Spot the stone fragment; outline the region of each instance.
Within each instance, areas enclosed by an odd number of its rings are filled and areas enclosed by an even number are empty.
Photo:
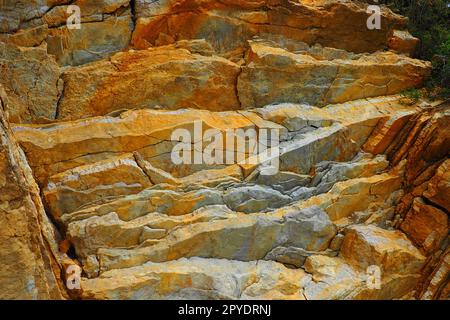
[[[38,126],[14,126],[16,136],[27,155],[30,164],[39,183],[45,184],[49,176],[83,165],[91,164],[122,154],[137,151],[156,168],[161,169],[177,177],[187,176],[202,169],[213,169],[215,166],[199,165],[176,165],[172,162],[170,153],[179,142],[177,138],[172,140],[172,133],[177,129],[186,129],[191,134],[191,138],[196,139],[194,131],[194,122],[199,120],[202,124],[202,135],[208,129],[213,128],[223,132],[229,129],[243,129],[254,128],[254,124],[241,114],[233,112],[215,113],[197,110],[162,111],[144,109],[146,110],[131,110],[123,113],[116,117],[99,117],[83,120]],[[215,168],[223,168],[222,165]]]
[[[30,123],[35,122],[40,119],[55,119],[57,110],[57,105],[61,89],[59,80],[60,70],[53,57],[47,55],[46,48],[42,46],[38,47],[26,48],[0,42],[0,81],[7,93],[9,102],[6,109],[9,119],[13,123]]]
[[[415,244],[422,248],[427,252],[430,253],[439,248],[441,241],[447,237],[449,230],[449,223],[447,214],[434,206],[428,205],[420,198],[415,198],[411,208],[400,226],[400,229],[407,234],[409,238],[413,240]]]
[[[390,48],[400,53],[404,53],[410,55],[414,54],[420,42],[418,38],[413,37],[408,31],[394,30],[392,37],[388,41],[389,48]]]
[[[262,185],[269,186],[273,189],[283,192],[288,191],[300,186],[304,186],[308,185],[311,181],[311,177],[308,175],[303,175],[294,173],[287,171],[281,171],[273,175],[264,175],[260,174],[259,170],[255,170],[253,175],[247,177],[247,181],[256,183]]]
[[[381,12],[382,28],[373,30],[367,29],[367,4],[347,1],[312,1],[292,2],[281,0],[271,1],[269,6],[265,1],[244,1],[228,0],[219,2],[212,0],[188,0],[184,1],[168,0],[155,2],[142,0],[137,0],[136,5],[137,20],[136,29],[133,34],[133,45],[138,48],[144,48],[157,44],[163,34],[170,39],[205,39],[209,42],[220,52],[232,51],[246,46],[246,41],[256,35],[270,38],[277,37],[286,42],[302,41],[311,44],[320,43],[325,46],[344,49],[353,52],[371,52],[383,49],[387,46],[389,37],[393,29],[402,30],[407,26],[407,20],[383,6]]]
[[[60,276],[61,272],[60,262],[64,256],[58,252],[58,234],[47,217],[39,195],[39,189],[34,180],[23,153],[14,138],[8,123],[5,118],[4,110],[8,109],[6,103],[6,93],[0,84],[0,222],[2,226],[0,230],[0,299],[26,299],[65,299],[67,295]]]
[[[255,110],[262,118],[279,124],[285,127],[290,131],[300,131],[310,127],[323,127],[330,126],[333,121],[332,117],[326,112],[319,108],[306,105],[301,105],[286,103],[279,104],[271,105]]]
[[[69,29],[65,24],[65,18],[63,25],[56,28],[51,28],[47,37],[48,49],[48,53],[54,55],[59,64],[76,66],[108,57],[118,51],[125,49],[128,45],[130,41],[133,28],[133,23],[130,10],[121,14],[108,16],[100,14],[99,20],[94,22],[87,22],[82,24],[80,29]],[[81,8],[81,13],[85,8]],[[47,14],[44,18],[48,17]]]
[[[450,161],[448,159],[442,163],[437,170],[435,176],[428,182],[427,189],[424,191],[423,196],[433,203],[446,210],[447,214],[450,212]]]
[[[262,42],[251,42],[249,52],[246,57],[246,65],[239,77],[238,84],[239,98],[243,108],[256,108],[271,104],[286,103],[295,103],[319,106],[336,103],[342,103],[347,101],[378,96],[396,94],[408,88],[420,86],[431,69],[430,63],[387,52],[380,52],[369,55],[363,55],[354,60],[341,59],[335,60],[319,60],[307,54],[301,54],[292,53],[284,49],[270,46]]]
[[[0,13],[0,33],[11,33],[19,30],[22,25],[28,21],[33,21],[42,17],[52,6],[67,3],[68,0],[8,0],[2,2],[2,9]]]
[[[380,120],[371,135],[366,142],[363,147],[364,150],[373,154],[379,154],[384,153],[389,146],[408,122],[417,112],[410,110],[411,111],[400,112],[387,118]]]
[[[212,205],[219,205],[223,204],[222,194],[218,191],[213,189],[201,189],[185,192],[179,192],[168,189],[164,189],[148,188],[139,193],[126,196],[107,203],[77,211],[67,217],[61,217],[64,219],[74,219],[77,215],[81,218],[86,218],[92,216],[100,216],[112,212],[116,212],[122,220],[131,220],[149,213],[156,212],[171,216],[181,216],[192,212],[202,207]]]
[[[293,207],[304,208],[314,205],[318,206],[328,213],[331,220],[336,222],[346,218],[356,212],[365,210],[369,207],[371,203],[385,202],[388,197],[395,191],[400,189],[401,185],[401,181],[400,177],[386,173],[367,177],[357,178],[335,183],[329,192],[317,195],[301,201],[292,204]]]
[[[368,267],[372,265],[378,266],[384,275],[399,274],[414,274],[419,272],[425,261],[425,257],[420,252],[402,232],[397,230],[386,230],[373,226],[356,225],[348,228],[340,252],[340,256],[353,266],[364,270]]]
[[[46,39],[48,35],[48,25],[39,26],[32,28],[23,30],[19,30],[19,31],[13,34],[0,34],[0,41],[22,47],[35,47],[41,45]]]
[[[93,279],[82,279],[82,297],[89,299],[146,299],[265,299],[269,298],[286,299],[304,299],[302,293],[302,280],[307,277],[302,269],[292,270],[287,268],[280,264],[269,261],[257,261],[245,262],[221,259],[184,258],[163,263],[147,263],[141,266],[126,269],[114,270],[103,273],[100,277]]]
[[[314,178],[312,181],[312,185],[317,187],[319,193],[327,192],[332,188],[334,184],[338,182],[356,178],[369,177],[380,173],[387,168],[389,164],[383,155],[372,158],[369,154],[359,154],[351,162],[331,162],[325,161],[317,164],[314,169]]]
[[[408,186],[416,186],[419,176],[428,170],[426,169],[432,167],[446,158],[450,151],[450,129],[450,110],[448,102],[436,103],[434,108],[430,108],[423,111],[411,120],[411,122],[400,135],[389,147],[385,152],[393,165],[397,165],[402,161],[406,159],[405,168],[405,184]],[[422,180],[419,184],[424,182]]]
[[[448,276],[450,273],[450,252],[448,249],[447,252],[442,253],[442,256],[430,278],[431,278],[427,284],[426,289],[420,297],[421,299],[428,300],[437,299],[448,300],[449,296],[448,281]]]
[[[132,194],[136,194],[152,185],[151,181],[148,177],[137,164],[131,154],[115,157],[92,164],[77,167],[50,177],[47,187],[43,191],[44,197],[49,208],[54,217],[58,218],[65,214],[80,210],[84,207],[111,201],[122,196]]]
[[[67,70],[63,75],[65,84],[64,95],[60,103],[59,119],[75,119],[107,114],[122,109],[140,109],[144,108],[163,109],[179,109],[184,108],[205,109],[214,111],[233,110],[241,108],[235,91],[235,84],[240,68],[235,64],[223,58],[216,56],[202,56],[174,46],[165,46],[142,51],[126,52],[117,53],[108,60],[103,60],[84,66]],[[170,94],[160,94],[163,92],[170,92]],[[133,91],[133,95],[128,94]]]
[[[236,186],[226,191],[223,197],[225,204],[233,210],[248,213],[266,211],[280,207],[289,203],[292,199],[288,196],[285,195],[280,192],[269,187],[256,185],[251,186]]]
[[[134,156],[136,160],[136,162],[149,178],[151,183],[155,184],[166,183],[175,185],[180,184],[179,180],[168,173],[153,166],[141,156],[138,152],[133,152]]]
[[[238,214],[223,220],[216,220],[205,223],[198,223],[176,229],[160,242],[149,247],[140,247],[128,250],[122,249],[101,249],[97,251],[102,272],[118,268],[125,268],[142,264],[148,261],[159,262],[178,259],[184,257],[210,257],[248,261],[262,259],[274,248],[280,246],[288,246],[302,248],[309,251],[321,251],[326,249],[337,231],[325,213],[316,207],[289,212],[284,215],[276,214],[254,214],[250,215]]]
[[[275,261],[298,268],[302,267],[307,257],[314,255],[336,256],[336,253],[328,250],[320,252],[314,251],[309,251],[301,248],[289,246],[287,247],[281,246],[273,249],[265,256],[265,260],[271,260]]]
[[[342,259],[329,257],[321,255],[313,255],[306,258],[304,266],[305,271],[312,275],[312,281],[305,286],[304,293],[307,300],[328,300],[351,299],[353,295],[365,286],[365,280],[363,274],[356,269],[353,268]]]

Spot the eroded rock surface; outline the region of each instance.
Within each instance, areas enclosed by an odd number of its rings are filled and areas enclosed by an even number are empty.
[[[382,6],[382,29],[367,29],[367,5],[358,1],[337,0],[315,1],[104,0],[100,1],[67,0],[6,1],[0,13],[0,217],[3,222],[0,250],[0,298],[43,299],[447,299],[449,294],[449,201],[450,103],[421,100],[406,106],[400,94],[405,88],[420,87],[431,70],[431,63],[412,58],[418,41],[405,30],[407,20]],[[65,274],[68,265],[82,267],[80,289],[68,290]],[[81,29],[69,29],[66,23],[70,4],[81,8]],[[276,171],[254,152],[258,148],[277,160]],[[176,163],[173,151],[182,149],[184,162]],[[260,140],[267,134],[276,140]]]
[[[235,50],[245,45],[245,40],[257,35],[280,38],[287,42],[291,40],[301,41],[312,44],[317,43],[327,46],[355,52],[370,52],[386,47],[394,29],[404,30],[407,21],[402,17],[394,14],[389,10],[383,8],[382,15],[384,23],[382,29],[370,32],[366,26],[367,16],[367,6],[361,3],[353,1],[304,1],[300,2],[280,0],[268,1],[242,1],[230,0],[217,2],[212,0],[207,1],[191,0],[176,1],[172,0],[159,1],[155,3],[143,0],[138,0],[136,4],[137,22],[136,29],[133,35],[133,44],[140,49],[166,41],[197,38],[206,38],[218,51],[225,52]],[[191,27],[185,29],[186,24]]]
[[[60,280],[61,270],[60,260],[63,258],[58,254],[57,233],[46,215],[39,195],[39,191],[22,151],[15,141],[4,113],[7,106],[5,90],[0,85],[0,221],[2,225],[0,232],[0,260],[2,266],[0,270],[0,299],[60,299],[68,295]]]

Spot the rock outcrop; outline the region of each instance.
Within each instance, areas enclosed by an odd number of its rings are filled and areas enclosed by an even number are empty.
[[[45,213],[39,193],[39,189],[34,181],[30,168],[22,151],[14,139],[8,123],[5,118],[4,110],[8,104],[5,90],[0,85],[0,219],[2,226],[0,233],[0,259],[2,267],[0,271],[0,299],[60,299],[68,295],[60,280],[62,255],[58,251],[57,238],[58,234]]]
[[[0,298],[63,299],[448,299],[449,294],[450,132],[450,103],[421,100],[404,105],[402,90],[422,86],[431,69],[431,63],[413,58],[417,40],[406,31],[407,20],[382,6],[380,30],[367,28],[367,3],[343,0],[295,1],[188,0],[6,1],[0,12],[0,213],[3,226],[0,238]],[[81,11],[80,29],[73,29],[66,23],[75,4]],[[81,269],[75,290],[68,280],[68,266]]]

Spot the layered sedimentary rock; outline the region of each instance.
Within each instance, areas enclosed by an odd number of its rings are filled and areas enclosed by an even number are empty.
[[[47,43],[48,54],[55,55],[57,61],[64,65],[78,65],[103,58],[128,46],[134,26],[131,10],[129,6],[129,0],[101,0],[94,3],[83,0],[70,1],[64,0],[21,1],[7,0],[2,3],[0,31],[0,40],[22,46],[35,46],[42,43]],[[83,26],[75,27],[71,24],[79,22]],[[74,15],[79,14],[79,19]],[[78,10],[72,7],[77,6]]]
[[[354,56],[344,53],[343,57],[337,60],[326,55],[313,57],[313,49],[305,45],[303,53],[295,54],[279,47],[276,43],[251,41],[245,64],[241,66],[211,53],[210,47],[205,42],[199,42],[197,46],[186,46],[182,43],[139,51],[131,51],[117,54],[107,61],[102,61],[80,68],[74,68],[65,72],[62,77],[65,83],[64,94],[59,105],[58,119],[72,119],[105,114],[125,108],[142,108],[175,109],[185,108],[206,109],[214,111],[256,108],[272,104],[290,102],[321,106],[332,103],[338,103],[370,97],[395,94],[407,88],[419,86],[431,68],[429,63],[390,53]],[[175,93],[169,95],[160,94],[168,90]],[[130,97],[129,90],[136,90],[136,94]]]
[[[352,1],[303,1],[299,2],[282,0],[266,1],[238,1],[234,0],[220,1],[209,1],[187,0],[182,1],[164,0],[156,3],[140,0],[136,3],[137,22],[135,31],[133,35],[133,43],[136,47],[141,48],[170,41],[186,39],[205,38],[220,52],[232,51],[245,45],[245,40],[257,35],[263,35],[279,37],[288,40],[295,40],[313,44],[316,43],[355,52],[370,52],[386,47],[394,29],[405,29],[406,19],[383,8],[382,12],[383,28],[374,32],[370,32],[367,27],[367,5]]]
[[[32,122],[41,119],[54,119],[56,116],[58,99],[62,91],[62,83],[59,79],[60,75],[59,67],[53,57],[47,55],[45,47],[40,47],[26,48],[0,42],[0,70],[2,75],[0,81],[8,95],[9,104],[5,106],[5,110],[8,114],[10,121],[15,122]]]
[[[449,271],[449,103],[422,100],[404,105],[401,91],[421,86],[431,70],[431,63],[411,58],[418,41],[405,30],[406,19],[381,7],[381,29],[369,30],[367,5],[357,1],[212,1],[206,0],[162,1],[128,0],[88,1],[7,1],[0,14],[0,121],[0,213],[4,221],[0,249],[0,297],[35,299],[309,299],[448,299]],[[81,29],[68,28],[69,5],[78,5],[81,15]],[[80,287],[68,286],[67,267],[81,266]]]
[[[63,79],[65,84],[63,97],[59,106],[59,119],[77,119],[90,116],[103,115],[122,109],[145,108],[177,109],[186,108],[206,109],[215,111],[239,109],[239,103],[235,91],[235,84],[240,68],[235,64],[223,58],[215,56],[202,56],[183,49],[171,46],[141,51],[134,51],[116,54],[109,60],[96,63],[80,68],[71,69],[63,74]],[[130,96],[130,90],[136,91],[135,95]],[[169,95],[163,93],[168,91],[174,93]]]
[[[68,295],[60,280],[61,266],[59,262],[62,258],[58,254],[57,240],[54,228],[45,213],[43,205],[39,195],[39,189],[34,181],[32,174],[22,151],[13,138],[9,125],[5,119],[4,110],[7,104],[7,97],[4,90],[0,85],[0,219],[2,226],[0,233],[0,261],[1,265],[0,274],[0,299],[60,299]]]
[[[271,47],[263,43],[251,42],[246,57],[246,64],[239,78],[238,89],[240,100],[244,108],[259,107],[274,103],[295,102],[318,106],[377,96],[389,95],[398,93],[407,88],[419,86],[430,68],[428,63],[385,52],[357,56],[349,55],[337,58],[330,56],[324,50],[323,55],[311,53],[308,49],[301,53],[293,53],[284,49]]]
[[[420,246],[412,233],[409,241],[401,231],[385,231],[394,225],[396,204],[403,195],[402,178],[405,172],[404,166],[386,172],[390,163],[383,157],[359,152],[360,147],[391,143],[404,127],[398,125],[382,128],[401,119],[407,120],[422,114],[421,107],[400,105],[398,96],[328,106],[321,109],[295,104],[279,104],[244,112],[166,111],[138,110],[125,112],[118,115],[47,125],[17,125],[13,129],[43,190],[49,211],[61,224],[81,261],[87,276],[98,280],[86,280],[86,297],[121,297],[121,278],[113,291],[104,292],[91,286],[102,284],[103,274],[125,277],[138,266],[150,264],[152,277],[170,261],[180,261],[179,268],[198,268],[191,258],[214,259],[249,262],[264,259],[302,268],[311,258],[338,267],[328,281],[329,287],[314,281],[295,298],[399,298],[415,287],[420,278],[420,269],[425,263],[425,257],[414,245]],[[185,128],[194,134],[195,120],[202,119],[202,131],[212,127],[223,131],[233,125],[237,128],[284,128],[280,148],[280,174],[265,177],[258,172],[258,164],[198,165],[194,170],[166,164],[171,162],[165,154],[179,141],[171,136],[174,128]],[[365,287],[365,267],[387,263],[376,260],[370,250],[387,250],[379,255],[391,259],[393,265],[386,265],[385,291],[375,292]],[[365,240],[351,240],[360,223],[366,223],[374,236]],[[185,290],[179,286],[160,296],[153,287],[147,287],[157,297],[179,297]],[[442,242],[449,227],[444,223],[434,243]],[[391,239],[394,250],[386,247],[386,239]],[[406,218],[400,230],[407,230],[406,226],[411,219]],[[212,290],[222,294],[219,282]],[[330,288],[340,288],[331,296]],[[369,241],[368,247],[357,241]],[[194,283],[192,289],[204,284]],[[129,296],[137,299],[149,296]]]

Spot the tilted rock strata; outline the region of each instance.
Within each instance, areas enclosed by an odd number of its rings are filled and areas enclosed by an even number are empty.
[[[9,124],[5,121],[6,95],[4,90],[0,85],[0,221],[2,225],[0,233],[0,259],[2,267],[0,271],[0,299],[61,299],[67,295],[59,279],[61,271],[60,261],[54,228],[45,213],[39,194],[39,190],[33,179],[31,171],[20,148],[14,140]]]
[[[153,299],[446,299],[449,293],[448,205],[449,103],[420,101],[404,106],[400,92],[411,87],[420,87],[431,69],[431,63],[411,58],[418,41],[405,30],[407,20],[382,6],[382,29],[367,29],[367,3],[343,0],[305,1],[114,0],[90,1],[7,1],[0,14],[0,83],[6,90],[1,92],[0,210],[5,218],[0,254],[7,267],[1,277],[0,296],[10,298]],[[279,132],[279,171],[269,176],[264,161],[251,152],[252,139],[228,142],[227,132],[238,129],[259,136],[264,129]],[[78,265],[82,268],[81,290],[66,290],[66,267]],[[191,161],[200,154],[203,160],[194,164],[172,162],[172,150],[183,145]],[[81,29],[69,29],[66,23],[70,4],[81,8]],[[215,149],[201,139],[211,128],[223,138]],[[211,151],[228,156],[232,161],[205,161],[204,155]],[[177,129],[183,129],[192,139],[185,142]],[[276,147],[275,141],[263,143],[271,153]],[[240,144],[248,149],[235,149]]]
[[[0,40],[23,46],[34,46],[44,42],[48,44],[48,53],[56,55],[58,61],[65,65],[76,65],[101,59],[132,44],[139,49],[154,45],[162,45],[185,39],[206,39],[220,52],[239,51],[246,46],[246,41],[256,35],[262,35],[268,38],[275,38],[305,42],[311,44],[318,43],[355,52],[371,52],[388,46],[400,52],[413,52],[418,41],[405,31],[407,20],[386,8],[382,8],[382,29],[368,30],[366,23],[368,16],[367,5],[358,2],[342,0],[330,1],[313,1],[298,3],[283,0],[271,1],[200,1],[194,0],[149,2],[141,0],[103,0],[93,3],[83,0],[7,1],[2,5],[0,31]],[[82,29],[68,29],[65,23],[72,12],[68,11],[69,5],[76,5],[80,8]]]
[[[295,102],[319,106],[377,96],[389,95],[398,93],[407,88],[419,86],[430,69],[430,65],[427,63],[386,52],[349,58],[329,60],[325,57],[315,57],[305,53],[292,53],[284,49],[271,47],[263,43],[252,42],[246,56],[246,63],[238,81],[238,94],[243,107],[261,107],[272,103]]]
[[[63,65],[77,65],[104,58],[128,46],[134,26],[131,10],[129,6],[130,0],[101,0],[94,3],[84,0],[69,1],[65,0],[59,0],[27,1],[23,0],[15,1],[8,0],[2,5],[0,31],[0,40],[22,46],[35,46],[42,43],[47,44],[47,50],[49,54],[55,55],[57,61]],[[80,9],[82,29],[71,29],[66,25],[69,17],[75,12],[68,10],[70,5],[77,5]]]
[[[159,1],[156,5],[140,0],[136,2],[137,23],[132,42],[137,48],[144,48],[150,45],[161,45],[170,40],[193,39],[203,38],[212,44],[220,52],[226,52],[245,46],[245,40],[257,35],[272,35],[312,44],[319,43],[325,46],[339,48],[354,52],[370,52],[387,47],[389,39],[395,29],[404,29],[407,21],[402,17],[394,14],[389,10],[383,8],[382,13],[383,26],[381,30],[369,31],[366,25],[367,17],[367,5],[354,1],[306,1],[298,2],[282,0],[260,1],[242,1],[230,0],[217,2],[212,0],[205,1],[193,0],[185,0],[181,1],[169,0]]]
[[[104,115],[125,108],[153,108],[170,109],[193,108],[217,111],[239,109],[239,104],[234,87],[240,68],[235,64],[223,58],[215,56],[203,56],[170,46],[140,51],[119,53],[113,56],[110,60],[98,62],[87,66],[72,69],[64,73],[63,78],[65,83],[64,94],[59,107],[59,119],[75,119],[99,115]],[[131,90],[136,93],[130,97]],[[170,95],[163,92],[172,92]]]
[[[8,105],[5,105],[5,110],[10,121],[17,123],[23,122],[27,123],[36,121],[39,119],[55,119],[58,100],[62,91],[62,83],[59,79],[60,75],[60,70],[58,65],[53,58],[46,53],[45,47],[36,47],[30,48],[18,47],[0,42],[0,71],[1,73],[0,82],[3,86],[8,96]]]
[[[217,111],[254,108],[276,103],[293,102],[320,106],[377,96],[396,94],[407,88],[420,85],[430,69],[429,63],[390,53],[378,53],[371,55],[363,55],[358,58],[329,60],[316,59],[307,51],[299,55],[263,42],[251,42],[245,65],[241,66],[215,55],[204,55],[174,45],[116,54],[107,61],[98,62],[84,67],[70,69],[63,74],[64,94],[59,106],[58,118],[69,119],[107,114],[124,108],[153,108],[170,109],[191,108]],[[137,93],[131,97],[128,94],[131,89]],[[170,95],[160,94],[167,91],[174,92]]]

